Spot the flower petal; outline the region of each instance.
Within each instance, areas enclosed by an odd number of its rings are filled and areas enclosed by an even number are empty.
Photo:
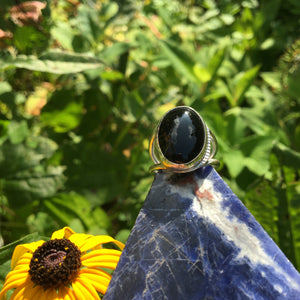
[[[58,296],[56,290],[52,288],[50,288],[43,292],[42,297],[39,298],[39,300],[51,300],[49,299],[53,300],[58,298]],[[34,299],[32,298],[27,298],[30,299]]]
[[[29,269],[29,265],[32,257],[32,253],[26,253],[21,256],[21,257],[18,261],[14,268],[14,270],[22,268],[26,268]]]
[[[118,263],[111,262],[107,262],[100,261],[96,262],[92,262],[86,263],[85,264],[84,266],[88,267],[97,268],[106,268],[114,270],[116,268],[117,264]]]
[[[80,300],[84,299],[100,299],[98,295],[97,296],[96,298],[94,296],[95,292],[96,292],[93,286],[91,291],[84,286],[79,280],[78,282],[78,277],[72,284],[72,288],[73,288],[76,299]]]
[[[77,282],[81,284],[81,287],[84,292],[85,289],[86,293],[85,291],[86,294],[90,293],[91,297],[85,298],[88,299],[98,299],[100,300],[100,298],[93,284],[89,283],[89,281],[82,279],[79,276],[77,279]]]
[[[79,299],[77,300],[81,299],[85,299],[85,295],[82,293],[81,289],[78,288],[78,284],[79,283],[75,282],[73,284],[72,282],[72,287],[74,294],[76,300]]]
[[[31,281],[27,272],[25,274],[23,273],[19,273],[13,274],[10,276],[9,275],[11,272],[6,276],[9,276],[6,280],[0,293],[0,299],[10,290],[16,288],[20,287],[18,286],[23,286],[28,280],[29,279]]]
[[[76,233],[69,227],[65,227],[61,229],[56,231],[52,234],[51,239],[61,239],[65,238],[70,239],[68,238],[74,234]]]
[[[22,287],[18,287],[13,293],[10,298],[14,300],[17,300],[22,299],[24,292],[25,287],[23,285]],[[0,299],[2,299],[1,297]],[[4,299],[6,299],[5,297]]]
[[[76,300],[75,296],[74,295],[73,290],[69,287],[63,286],[59,288],[58,293],[58,299],[63,300]]]
[[[102,277],[97,276],[99,275],[84,273],[86,274],[80,274],[78,278],[77,279],[82,281],[85,282],[89,282],[95,289],[103,294],[105,294],[106,291],[110,282],[110,279]]]
[[[94,262],[111,262],[118,263],[120,257],[119,256],[111,255],[93,255],[95,256],[91,256],[84,260],[81,260],[83,266],[91,265]],[[93,250],[92,252],[94,252]]]
[[[25,269],[20,269],[14,270],[9,272],[6,277],[5,282],[15,281],[23,278],[24,280],[25,281],[28,275],[28,269],[23,268]]]
[[[79,275],[82,274],[94,274],[99,276],[102,277],[106,278],[110,280],[111,279],[111,275],[104,271],[100,269],[90,268],[85,268],[80,270]]]
[[[44,300],[48,300],[50,299],[46,299],[44,295],[45,295],[45,291],[42,287],[38,286],[38,289],[34,291],[33,295],[32,293],[32,298],[26,298],[21,300],[29,299],[27,300],[34,299]]]
[[[10,280],[8,281],[6,280],[4,285],[0,293],[0,299],[6,299],[5,294],[10,290],[16,288],[16,289],[13,294],[14,294],[19,297],[15,298],[17,299],[22,298],[24,293],[24,290],[30,287],[31,289],[34,285],[29,276],[23,278],[25,278],[25,280],[19,280],[16,278],[10,278]],[[11,296],[10,300],[11,299],[16,299]]]
[[[24,271],[28,272],[30,268],[29,267],[29,263],[27,264],[20,264],[15,267],[13,271],[26,272]]]
[[[41,299],[44,293],[44,288],[38,285],[36,285],[32,282],[30,283],[25,285],[24,294],[24,299],[28,300],[33,299]]]
[[[113,256],[120,257],[120,256],[122,252],[118,250],[112,249],[96,249],[98,250],[93,250],[81,256],[81,261],[83,261],[91,257],[96,256],[108,255]]]
[[[44,243],[43,239],[39,241],[26,244],[18,245],[14,250],[11,263],[11,269],[13,270],[17,263],[20,258],[26,253],[33,253],[38,247]]]
[[[84,252],[90,250],[103,244],[110,243],[114,243],[121,249],[125,248],[124,247],[124,244],[116,240],[109,236],[105,235],[100,235],[102,236],[89,236],[89,238],[85,238],[84,243],[81,243],[81,245],[79,245],[75,242],[74,242],[79,248],[82,252]],[[72,242],[73,236],[70,239]]]
[[[86,234],[79,234],[77,233],[73,235],[68,239],[72,242],[81,250],[81,248],[86,242],[86,240],[94,236]]]

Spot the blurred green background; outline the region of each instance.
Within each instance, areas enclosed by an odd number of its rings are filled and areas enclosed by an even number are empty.
[[[19,1],[1,0],[0,15],[0,245],[6,245],[34,232],[41,236],[49,236],[55,230],[69,224],[75,231],[96,234],[107,233],[125,242],[154,179],[148,170],[152,163],[148,153],[148,146],[154,127],[167,110],[177,105],[189,105],[198,110],[218,139],[219,149],[217,157],[221,162],[218,172],[250,210],[296,267],[300,269],[300,86],[300,2],[296,0],[246,0],[242,1],[226,0],[147,0],[102,1],[90,0]]]

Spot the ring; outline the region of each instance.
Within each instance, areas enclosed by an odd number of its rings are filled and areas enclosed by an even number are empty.
[[[214,135],[203,120],[199,113],[192,108],[187,106],[180,106],[170,110],[164,115],[156,129],[150,142],[149,151],[151,158],[155,164],[150,168],[150,172],[161,170],[171,171],[177,173],[184,173],[193,171],[201,167],[209,165],[218,165],[219,161],[213,158],[217,151],[217,141]]]

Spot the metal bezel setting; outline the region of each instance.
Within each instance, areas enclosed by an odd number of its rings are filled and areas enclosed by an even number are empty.
[[[191,172],[201,167],[208,165],[216,165],[220,162],[213,158],[217,151],[217,142],[215,137],[206,124],[198,112],[192,108],[187,106],[178,106],[173,109],[169,110],[163,117],[158,125],[155,130],[152,138],[150,142],[149,151],[150,155],[152,159],[155,164],[150,168],[151,173],[152,172],[160,170],[166,170],[172,172],[178,173],[182,173]],[[180,108],[189,110],[196,114],[201,122],[204,128],[204,140],[203,147],[195,158],[190,161],[186,163],[175,163],[167,159],[163,154],[159,144],[158,133],[162,122],[168,113],[174,110]]]

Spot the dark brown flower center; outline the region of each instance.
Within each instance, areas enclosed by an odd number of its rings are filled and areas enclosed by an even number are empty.
[[[76,275],[81,265],[81,253],[77,246],[67,239],[54,239],[46,242],[36,249],[36,250],[33,254],[30,264],[30,268],[29,273],[33,282],[45,288],[57,288],[61,285],[68,285]]]

